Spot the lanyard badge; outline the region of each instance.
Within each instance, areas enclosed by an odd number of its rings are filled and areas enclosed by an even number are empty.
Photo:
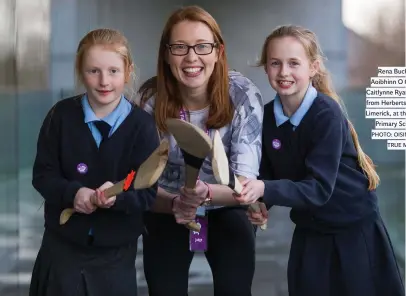
[[[203,252],[207,251],[207,246],[208,246],[207,242],[208,226],[208,219],[207,215],[205,216],[196,216],[195,221],[200,227],[200,232],[192,231],[191,229],[190,233],[189,246],[190,251],[195,252]]]

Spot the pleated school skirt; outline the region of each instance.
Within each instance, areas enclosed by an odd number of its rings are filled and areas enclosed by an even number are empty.
[[[403,281],[397,264],[391,242],[381,217],[379,215],[365,223],[336,233],[323,233],[310,229],[297,226],[293,236],[288,267],[289,296],[405,296],[405,291]]]
[[[42,244],[37,257],[33,270],[29,294],[29,296],[137,296],[137,281],[135,265],[137,246],[128,246],[116,248],[106,248],[87,246],[80,246],[64,241],[60,238],[46,230],[44,234]]]

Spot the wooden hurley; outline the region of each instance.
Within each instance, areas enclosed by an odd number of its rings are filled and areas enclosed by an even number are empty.
[[[212,142],[210,138],[203,130],[188,122],[180,119],[170,118],[165,122],[169,131],[175,139],[183,155],[185,166],[185,188],[194,189],[196,185],[201,167],[205,159],[210,153],[212,149]],[[195,222],[189,222],[186,226],[191,230],[199,232],[201,227]]]
[[[141,165],[138,169],[137,174],[135,171],[131,171],[124,180],[121,181],[103,191],[106,198],[110,198],[128,190],[132,184],[135,189],[143,189],[148,188],[152,186],[157,182],[163,171],[165,167],[168,160],[169,148],[169,143],[165,138],[157,148]],[[76,212],[72,207],[67,209],[63,210],[60,216],[60,225],[64,224],[68,221],[72,214]]]
[[[241,194],[243,187],[238,179],[229,167],[228,159],[226,154],[222,140],[219,132],[216,129],[213,140],[212,159],[212,166],[214,175],[216,180],[219,184],[228,186],[230,188],[237,194]],[[250,205],[251,209],[256,212],[261,212],[258,201],[255,203]],[[267,230],[267,224],[264,224],[259,227],[263,230]]]

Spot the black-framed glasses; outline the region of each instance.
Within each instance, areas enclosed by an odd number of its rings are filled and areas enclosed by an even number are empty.
[[[212,53],[214,48],[217,47],[217,43],[201,43],[191,46],[184,44],[166,44],[169,49],[172,55],[180,56],[184,56],[188,54],[190,49],[192,48],[197,55],[207,55]]]

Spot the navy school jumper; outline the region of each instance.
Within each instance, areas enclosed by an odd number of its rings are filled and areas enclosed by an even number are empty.
[[[147,189],[136,190],[132,187],[126,192],[119,194],[114,205],[109,209],[98,209],[90,215],[75,213],[65,225],[59,225],[59,217],[63,209],[73,207],[73,201],[79,188],[84,187],[95,189],[107,181],[117,182],[123,180],[132,169],[136,170],[160,144],[155,123],[150,115],[134,105],[129,114],[113,134],[98,148],[89,127],[85,122],[80,96],[59,101],[48,113],[41,128],[37,146],[37,153],[33,170],[33,185],[46,201],[44,205],[45,231],[43,241],[35,265],[32,278],[30,295],[46,296],[51,295],[85,295],[89,296],[120,295],[137,295],[135,263],[137,240],[144,229],[143,214],[156,200],[157,184]],[[86,164],[88,172],[82,174],[78,168],[78,164]],[[93,230],[93,240],[89,246],[89,228]]]
[[[292,241],[288,269],[289,296],[387,296],[396,296],[405,295],[402,281],[395,258],[391,242],[379,213],[376,191],[368,191],[368,180],[357,163],[357,154],[347,121],[338,103],[326,95],[319,93],[297,128],[293,130],[289,120],[277,128],[274,112],[274,100],[265,106],[263,129],[263,146],[260,177],[265,183],[264,201],[268,209],[274,205],[283,206],[292,208],[290,216],[296,226]]]

